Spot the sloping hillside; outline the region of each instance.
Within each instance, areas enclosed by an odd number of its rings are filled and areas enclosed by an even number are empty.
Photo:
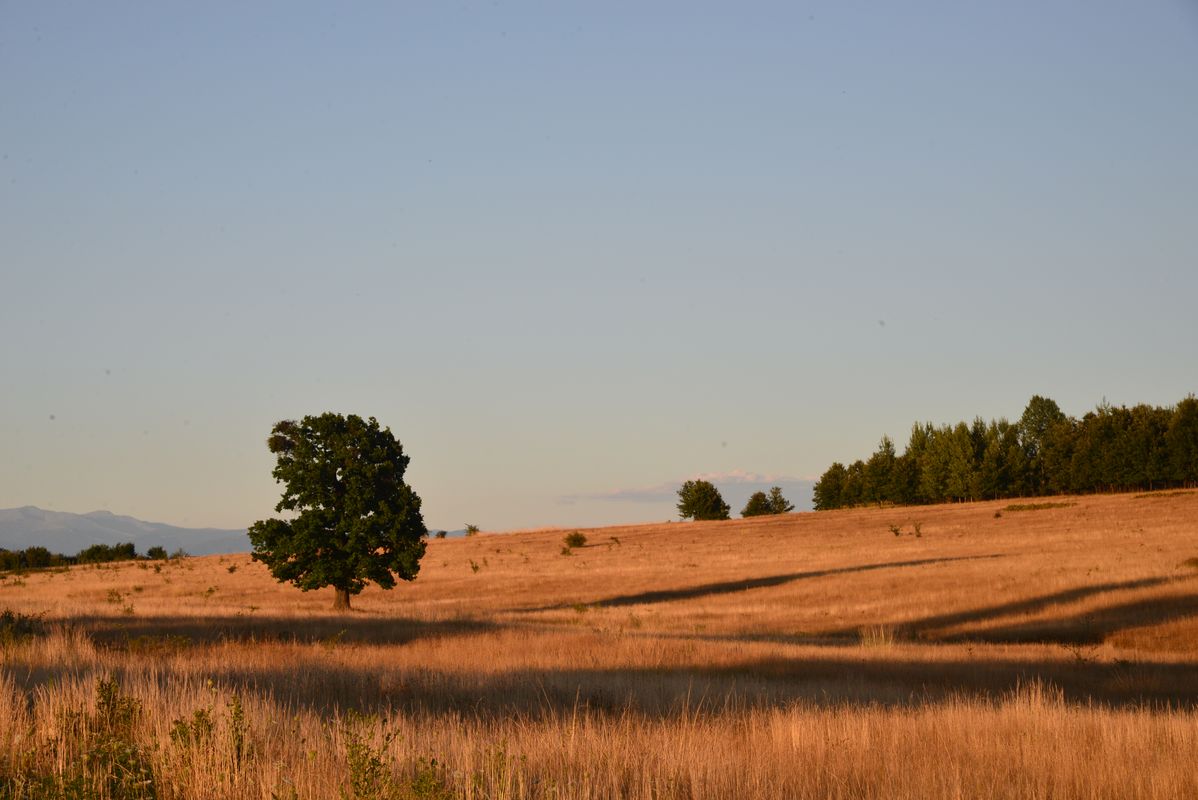
[[[635,633],[639,639],[661,636],[710,644],[766,643],[817,647],[858,645],[863,637],[913,652],[941,653],[949,643],[1011,651],[1018,645],[1065,649],[1100,645],[1111,653],[1198,655],[1198,570],[1190,560],[1198,556],[1198,491],[1099,496],[1032,501],[834,511],[705,523],[675,523],[582,530],[588,543],[563,555],[563,529],[430,541],[418,580],[385,592],[372,587],[355,599],[354,624],[398,620],[435,624],[465,620],[495,630],[549,633]],[[19,596],[0,587],[0,603],[62,617],[104,615],[109,587],[138,586],[132,614],[116,614],[104,627],[146,631],[210,617],[244,615],[244,628],[268,627],[275,618],[324,620],[330,613],[331,591],[304,593],[273,581],[262,566],[240,555],[189,560],[184,568],[148,575],[144,564],[28,577]]]
[[[334,614],[330,590],[307,593],[277,583],[246,554],[69,568],[0,579],[0,610],[9,610],[0,681],[0,759],[55,775],[87,751],[54,734],[62,710],[102,705],[99,687],[113,675],[144,711],[135,732],[164,796],[205,796],[211,787],[195,775],[227,775],[223,797],[337,796],[354,781],[352,746],[376,759],[400,787],[440,786],[438,797],[731,798],[1181,797],[1198,795],[1198,561],[1198,491],[910,508],[858,509],[714,523],[681,523],[586,530],[587,545],[563,552],[562,529],[430,541],[419,578],[388,592],[367,589],[349,614]],[[198,744],[179,733],[180,720],[205,727],[215,718],[216,734]],[[6,740],[3,731],[36,731],[38,741]],[[182,755],[211,768],[180,769]]]

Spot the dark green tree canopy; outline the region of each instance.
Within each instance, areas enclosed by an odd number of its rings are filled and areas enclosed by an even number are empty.
[[[1041,450],[1050,429],[1058,423],[1065,420],[1066,416],[1055,401],[1035,394],[1026,406],[1019,423],[1022,439],[1026,450],[1033,456],[1037,455]]]
[[[854,505],[855,498],[850,498],[845,495],[844,491],[847,478],[847,471],[844,465],[839,462],[834,462],[825,472],[815,484],[813,490],[813,502],[815,510],[825,510]]]
[[[816,510],[855,506],[867,502],[904,504],[991,499],[1046,494],[1162,489],[1198,485],[1198,400],[1191,394],[1173,407],[1100,405],[1079,420],[1065,415],[1053,400],[1033,395],[1019,421],[973,419],[972,424],[941,425],[915,424],[906,451],[899,456],[886,436],[868,463],[832,464],[813,487]]]
[[[768,497],[768,502],[771,514],[784,514],[792,512],[795,507],[793,503],[791,503],[783,496],[781,487],[775,486],[770,489]]]
[[[757,516],[770,515],[774,513],[767,495],[762,491],[757,491],[751,495],[741,513],[741,517],[752,517]]]
[[[753,492],[741,513],[742,517],[784,514],[794,510],[794,505],[783,496],[781,487],[775,486],[770,488],[769,495],[761,491]]]
[[[728,520],[730,508],[714,485],[707,480],[687,480],[678,491],[679,500],[677,507],[681,519],[690,518],[696,520]]]
[[[397,579],[412,580],[417,575],[427,533],[420,510],[421,500],[403,479],[409,459],[388,428],[380,428],[376,419],[329,413],[276,423],[266,444],[277,459],[272,475],[285,487],[275,511],[295,513],[291,520],[269,519],[256,522],[249,530],[254,559],[265,563],[279,581],[289,581],[305,591],[332,586],[336,591],[335,608],[348,608],[350,595],[360,593],[370,581],[387,590],[394,587]]]

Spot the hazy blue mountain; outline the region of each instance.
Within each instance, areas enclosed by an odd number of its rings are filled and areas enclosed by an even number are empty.
[[[160,546],[171,552],[181,548],[193,555],[246,552],[251,549],[246,530],[195,529],[142,521],[128,516],[115,515],[107,511],[95,511],[84,514],[50,511],[31,506],[0,510],[0,547],[12,550],[41,545],[53,552],[72,555],[93,544],[115,544],[119,542],[133,542],[138,553],[144,554],[149,547]]]

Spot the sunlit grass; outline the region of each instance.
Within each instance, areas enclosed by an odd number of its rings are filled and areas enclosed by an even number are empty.
[[[345,796],[452,797],[1176,797],[1197,795],[1198,577],[1190,566],[1198,495],[1178,495],[1147,506],[1125,496],[1076,498],[1059,514],[994,519],[997,503],[902,509],[870,509],[713,523],[668,524],[585,531],[587,545],[559,555],[567,529],[431,541],[418,581],[389,592],[367,590],[347,616],[331,613],[331,592],[304,593],[276,583],[248,555],[196,558],[160,566],[126,562],[0,580],[0,605],[13,633],[0,637],[0,775],[9,794],[18,781],[45,780],[65,791],[72,780],[97,797],[118,796],[103,770],[148,768],[155,798],[320,798]],[[136,708],[124,739],[102,739],[97,691],[111,680]],[[87,757],[103,742],[128,749],[128,763]],[[922,536],[893,536],[889,525],[919,520]]]

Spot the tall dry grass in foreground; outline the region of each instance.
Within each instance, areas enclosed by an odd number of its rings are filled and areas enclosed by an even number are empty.
[[[0,675],[0,797],[312,798],[353,797],[900,797],[1198,797],[1197,571],[1185,562],[1198,555],[1198,494],[1077,498],[1072,506],[1003,511],[1005,504],[862,510],[727,523],[678,524],[586,531],[589,545],[561,555],[562,530],[432,542],[419,580],[389,593],[368,590],[348,617],[329,614],[330,597],[279,586],[245,556],[75,569],[0,580],[0,609],[12,609]]]

